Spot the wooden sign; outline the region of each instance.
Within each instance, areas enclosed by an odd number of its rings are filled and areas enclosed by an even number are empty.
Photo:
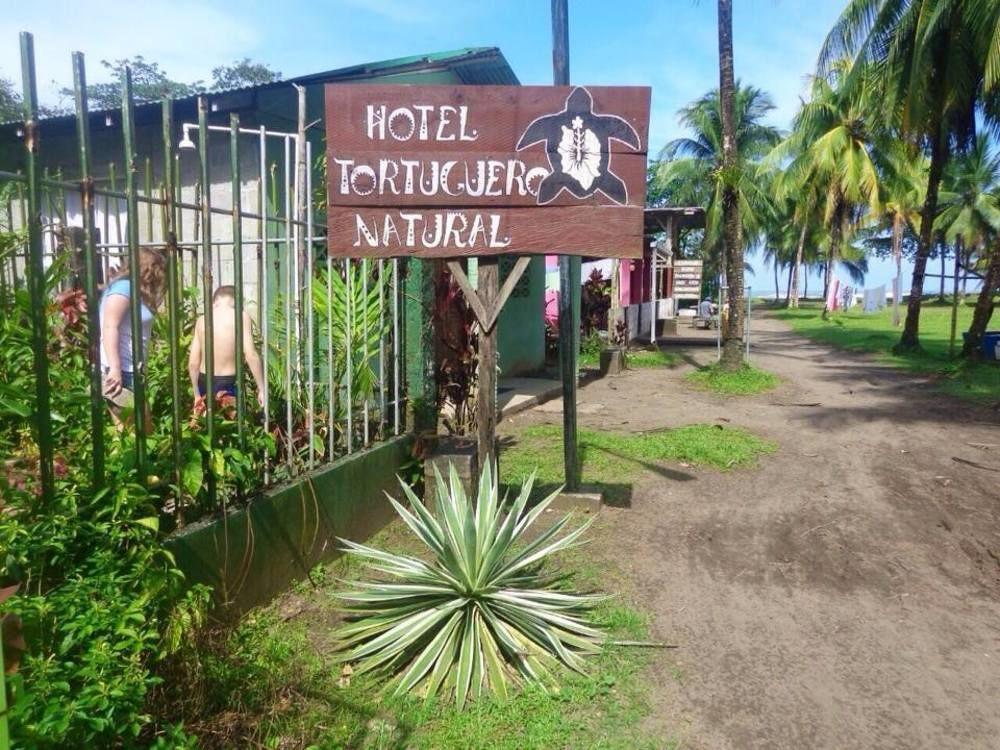
[[[429,86],[327,84],[326,89],[328,221],[330,254],[353,257],[444,256],[550,253],[626,257],[642,257],[650,89],[646,87]]]
[[[699,300],[701,291],[703,264],[702,260],[673,260],[673,296],[677,299],[692,299]]]

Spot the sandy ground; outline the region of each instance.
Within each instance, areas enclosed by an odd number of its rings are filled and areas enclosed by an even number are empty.
[[[580,391],[580,424],[624,432],[702,422],[738,425],[779,443],[781,449],[754,469],[727,472],[670,465],[636,480],[628,507],[605,507],[595,533],[594,554],[616,560],[652,618],[654,635],[680,647],[659,657],[650,672],[654,707],[648,722],[651,732],[695,749],[1000,748],[1000,472],[957,462],[953,457],[1000,469],[1000,412],[937,395],[923,380],[863,356],[844,353],[797,338],[781,322],[762,316],[755,321],[753,361],[783,378],[779,389],[756,397],[729,399],[690,389],[681,378],[690,365],[672,370],[642,370],[592,383]],[[519,414],[503,424],[561,421],[557,408]],[[691,349],[688,362],[714,360],[715,349]]]

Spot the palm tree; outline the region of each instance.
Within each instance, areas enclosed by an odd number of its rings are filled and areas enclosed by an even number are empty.
[[[965,146],[974,134],[976,106],[981,107],[988,118],[994,119],[1000,109],[997,93],[1000,61],[1000,4],[993,0],[851,0],[826,39],[818,61],[822,72],[847,54],[855,63],[847,86],[855,91],[865,90],[874,106],[872,111],[886,121],[899,124],[904,137],[929,152],[930,161],[906,321],[897,348],[904,351],[919,348],[919,317],[927,261],[931,254],[939,187],[952,146]],[[873,66],[876,75],[864,74]]]
[[[864,102],[843,86],[850,67],[843,62],[832,68],[828,76],[815,76],[812,81],[810,99],[803,104],[794,121],[792,133],[769,157],[769,161],[792,157],[786,168],[785,190],[798,189],[806,191],[803,201],[803,211],[807,216],[817,199],[822,211],[823,220],[829,232],[828,253],[824,283],[824,295],[828,289],[833,269],[839,260],[844,246],[868,209],[877,212],[880,207],[878,170],[871,154],[871,135],[866,123]]]
[[[901,268],[903,240],[907,231],[919,235],[920,209],[924,200],[924,189],[927,183],[928,161],[924,155],[914,150],[895,130],[886,129],[876,134],[873,154],[878,164],[881,181],[882,203],[881,219],[885,230],[890,231],[892,256],[896,267],[896,285],[893,291],[893,326],[900,326],[899,300],[902,287]]]
[[[951,325],[951,352],[954,348],[957,322],[959,260],[963,249],[969,254],[979,253],[987,268],[980,297],[985,299],[983,310],[988,310],[997,281],[990,282],[993,260],[989,245],[1000,229],[1000,157],[985,134],[979,134],[969,151],[951,162],[946,171],[940,196],[942,209],[937,222],[947,241],[956,243],[955,292],[953,302]],[[982,312],[975,317],[967,339],[971,343],[963,349],[967,355],[977,351],[990,317]]]
[[[678,205],[703,205],[706,209],[706,226],[702,248],[707,267],[724,268],[726,260],[724,249],[723,184],[717,176],[723,170],[721,105],[718,91],[711,91],[680,110],[679,121],[691,132],[690,136],[673,140],[664,147],[651,173],[650,192]],[[770,196],[762,184],[757,167],[759,161],[780,139],[780,131],[762,123],[763,118],[775,107],[769,95],[757,88],[737,85],[735,94],[737,151],[742,170],[737,185],[737,197],[742,241],[758,237],[764,227]]]
[[[721,366],[726,369],[735,369],[743,363],[743,295],[744,249],[741,235],[739,195],[740,169],[738,158],[735,97],[736,93],[732,33],[732,0],[718,0],[718,38],[720,85],[719,91],[722,131],[722,167],[717,179],[722,183],[722,210],[726,276],[728,289],[729,313],[722,343]]]

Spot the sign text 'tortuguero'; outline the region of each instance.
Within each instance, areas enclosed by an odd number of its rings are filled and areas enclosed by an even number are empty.
[[[549,253],[628,257],[641,257],[650,92],[647,87],[422,86],[328,84],[326,90],[329,249],[333,255],[357,257],[446,256]]]

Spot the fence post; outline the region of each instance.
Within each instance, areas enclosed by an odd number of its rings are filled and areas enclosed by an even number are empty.
[[[28,32],[20,32],[20,42],[25,128],[27,195],[27,220],[29,257],[27,267],[27,284],[31,302],[32,341],[36,390],[35,418],[39,456],[39,473],[43,501],[51,500],[54,488],[53,461],[53,443],[48,365],[46,310],[48,306],[43,258],[40,182],[37,160],[39,149],[39,132],[33,35]]]
[[[177,242],[177,211],[175,203],[179,181],[175,181],[175,160],[173,150],[173,102],[166,98],[162,103],[163,166],[163,184],[165,228],[164,238],[167,256],[167,298],[168,314],[170,378],[172,405],[171,413],[172,421],[171,428],[175,486],[181,487],[182,456],[181,451],[181,405],[180,376],[181,360],[179,346],[181,327],[179,317],[180,307],[179,276],[183,270]],[[183,492],[179,492],[177,499],[177,523],[183,526]]]
[[[203,95],[198,100],[198,122],[199,136],[198,151],[200,167],[200,182],[202,186],[201,212],[202,277],[203,289],[204,339],[203,346],[205,369],[205,394],[207,429],[210,451],[214,451],[216,446],[214,419],[215,415],[214,362],[214,332],[212,299],[214,287],[213,272],[213,257],[211,225],[211,185],[209,171],[208,136],[208,101]],[[214,508],[216,501],[216,477],[211,469],[208,473],[208,492],[210,506]]]
[[[77,124],[77,133],[80,163],[81,208],[83,227],[85,286],[88,316],[88,344],[90,363],[90,381],[92,440],[92,481],[95,490],[104,485],[104,416],[105,410],[102,387],[100,341],[101,337],[99,308],[100,304],[97,288],[97,253],[95,241],[95,202],[94,183],[91,171],[90,134],[84,56],[81,52],[74,52],[72,56],[74,75],[74,89]]]
[[[244,348],[243,312],[244,308],[242,236],[241,216],[242,210],[239,141],[240,120],[238,114],[232,113],[230,117],[230,146],[231,168],[233,253],[235,300],[235,332],[237,427],[241,450],[245,448],[244,421],[245,407]]]
[[[137,169],[135,147],[134,112],[131,71],[127,66],[122,74],[122,118],[126,203],[126,236],[129,253],[130,312],[133,377],[133,391],[134,407],[133,418],[136,440],[136,470],[139,481],[144,484],[146,475],[146,433],[145,356],[142,334],[140,267],[141,262],[138,207],[136,180]]]

